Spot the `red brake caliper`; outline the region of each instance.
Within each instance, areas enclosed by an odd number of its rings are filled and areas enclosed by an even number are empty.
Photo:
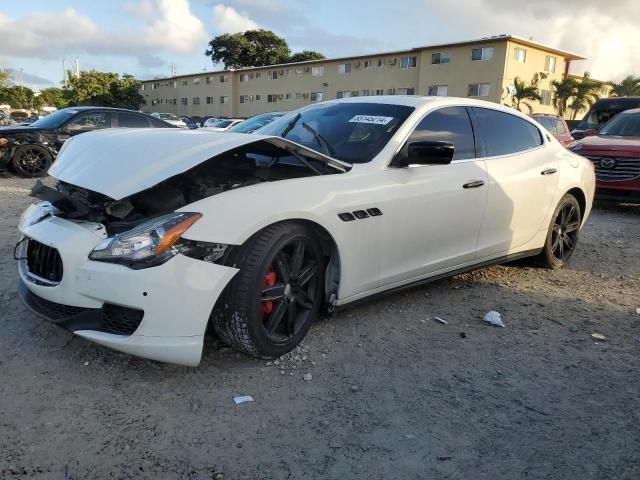
[[[265,287],[271,287],[275,285],[277,281],[277,277],[275,271],[271,270],[264,276],[263,282]],[[263,322],[273,310],[273,301],[265,301],[267,302],[262,302],[261,307],[262,317]]]

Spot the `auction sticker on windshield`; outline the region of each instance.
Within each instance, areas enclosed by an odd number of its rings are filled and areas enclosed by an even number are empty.
[[[393,120],[393,117],[382,116],[362,115],[357,115],[349,120],[349,123],[362,123],[382,125],[386,125]]]

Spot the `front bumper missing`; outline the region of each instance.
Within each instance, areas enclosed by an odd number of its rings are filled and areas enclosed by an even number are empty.
[[[64,265],[64,276],[56,286],[36,284],[20,267],[20,296],[29,309],[73,333],[108,347],[145,358],[195,367],[200,362],[204,336],[211,312],[220,293],[236,273],[237,269],[206,262],[179,255],[160,266],[139,270],[133,270],[121,265],[88,260],[88,254],[100,240],[93,225],[82,224],[54,217],[49,217],[33,225],[25,226],[20,229],[23,235],[58,249]],[[103,314],[107,305],[144,312],[138,326],[129,336],[105,331]],[[67,308],[72,315],[58,315],[50,313],[57,306]]]

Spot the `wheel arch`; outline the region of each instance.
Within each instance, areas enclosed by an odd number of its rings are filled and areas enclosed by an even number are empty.
[[[576,198],[580,207],[581,223],[584,219],[586,214],[586,209],[587,203],[586,196],[582,189],[578,187],[574,187],[567,191],[566,194],[570,194]]]

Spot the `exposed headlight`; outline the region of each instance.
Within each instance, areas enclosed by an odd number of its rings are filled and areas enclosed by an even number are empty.
[[[144,268],[157,265],[165,262],[180,252],[176,244],[187,229],[203,216],[199,213],[175,212],[147,221],[128,231],[106,239],[100,242],[89,255],[89,259],[101,261],[124,264],[134,268]]]

